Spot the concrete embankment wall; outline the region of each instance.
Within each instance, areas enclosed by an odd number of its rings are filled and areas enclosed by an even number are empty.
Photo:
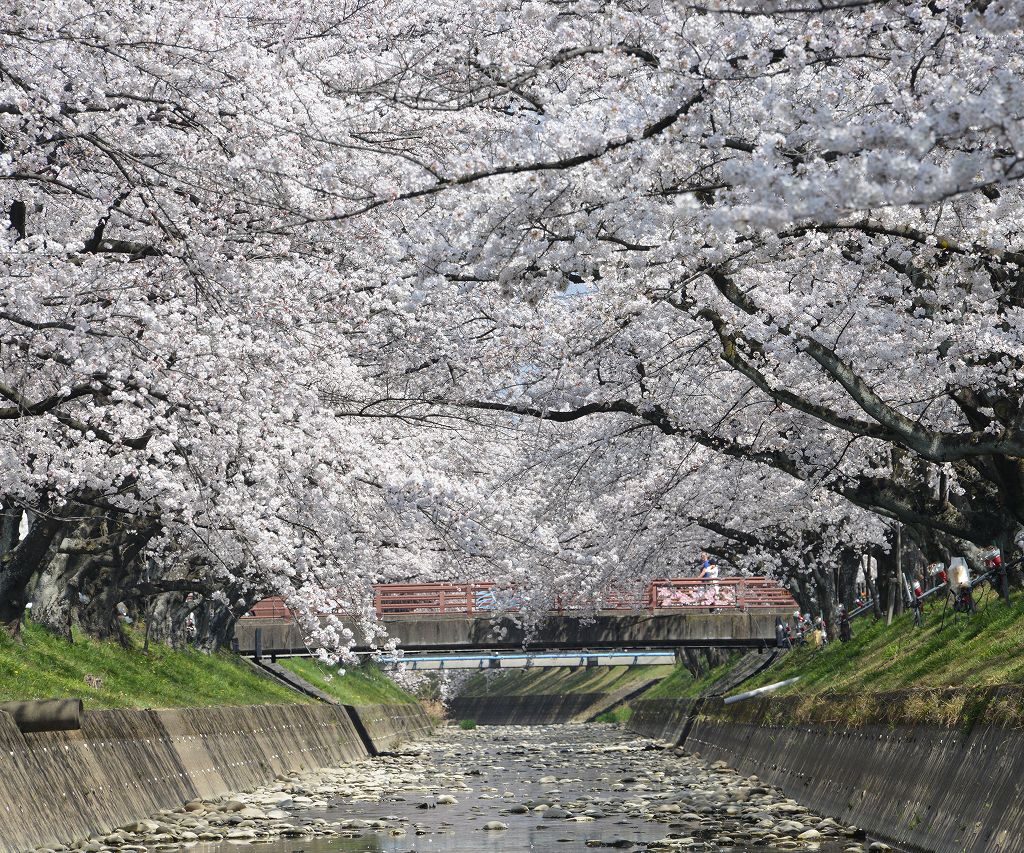
[[[663,698],[661,699],[639,700],[631,703],[632,715],[627,725],[632,730],[646,737],[666,742],[674,745],[679,741],[695,700]]]
[[[321,705],[265,705],[259,706],[161,710],[115,710],[84,713],[81,731],[21,733],[10,716],[0,712],[0,852],[10,853],[78,839],[102,832],[197,798],[250,789],[272,780],[279,773],[339,765],[367,757],[367,749],[346,709]]]
[[[1024,849],[1024,730],[963,720],[954,726],[883,722],[848,726],[829,721],[830,699],[821,700],[814,722],[796,722],[788,711],[794,703],[766,698],[729,706],[711,699],[693,715],[693,700],[662,700],[656,708],[652,702],[637,702],[629,726],[638,732],[677,744],[682,738],[684,749],[712,760],[723,760],[744,774],[754,774],[821,813],[852,823],[898,844],[939,853],[1018,853]],[[832,719],[841,721],[843,704],[838,702]]]
[[[376,753],[390,750],[403,741],[421,737],[431,734],[433,730],[433,722],[418,703],[392,704],[356,706],[345,706],[357,727],[361,727],[371,742],[371,752]]]
[[[449,705],[450,716],[455,720],[470,719],[482,725],[542,725],[569,722],[577,716],[603,700],[606,693],[580,693],[560,695],[516,695],[464,696],[454,698]]]

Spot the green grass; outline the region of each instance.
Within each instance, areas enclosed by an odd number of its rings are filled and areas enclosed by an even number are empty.
[[[314,686],[344,703],[352,705],[410,703],[418,701],[392,681],[371,662],[354,668],[347,668],[344,675],[337,675],[337,669],[308,658],[280,658],[279,663]]]
[[[596,693],[610,693],[646,679],[668,676],[674,669],[670,665],[660,666],[626,666],[583,668],[552,667],[511,670],[495,676],[489,676],[483,673],[477,674],[467,681],[460,693],[465,696],[508,695],[562,695]]]
[[[835,642],[820,650],[802,647],[787,655],[780,662],[744,684],[745,690],[800,675],[800,681],[776,693],[813,694],[827,691],[840,693],[877,692],[917,688],[968,687],[1024,683],[1024,593],[1016,592],[1009,608],[995,600],[990,592],[979,596],[987,604],[980,612],[953,625],[951,612],[947,612],[945,629],[939,630],[942,608],[942,601],[929,603],[925,628],[915,628],[911,612],[900,616],[888,630],[883,621],[873,622],[870,616],[854,620],[854,640],[846,644]]]
[[[684,665],[680,664],[675,667],[671,674],[642,694],[638,699],[673,698],[693,698],[699,696],[730,671],[743,656],[741,653],[734,653],[722,664],[713,668],[700,677],[696,679]]]
[[[73,644],[37,626],[29,624],[23,629],[20,640],[13,640],[0,630],[0,701],[53,698],[82,697],[88,709],[121,708],[154,708],[299,702],[306,701],[301,695],[262,676],[236,657],[226,653],[211,655],[189,650],[179,651],[151,642],[149,654],[142,653],[140,636],[133,632],[126,634],[128,649],[115,641],[98,641],[76,636]],[[99,679],[102,686],[92,688],[86,681],[86,675]]]
[[[459,721],[458,727],[463,730],[472,730],[477,728],[477,725],[475,721],[470,719],[464,719]]]
[[[690,695],[689,691],[694,683],[694,677],[686,667],[681,664],[677,664],[670,673],[662,680],[658,684],[654,685],[642,694],[638,699],[682,697]]]

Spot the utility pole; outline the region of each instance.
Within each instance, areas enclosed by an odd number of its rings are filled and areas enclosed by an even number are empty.
[[[897,520],[895,533],[894,566],[890,576],[888,587],[888,607],[886,624],[890,627],[895,612],[902,613],[902,577],[901,554],[901,524]]]
[[[904,575],[902,563],[902,524],[897,520],[896,527],[895,558],[895,571],[896,587],[894,595],[896,596],[896,614],[901,615],[904,610]]]

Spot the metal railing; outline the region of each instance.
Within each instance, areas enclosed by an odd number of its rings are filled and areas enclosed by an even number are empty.
[[[789,591],[767,578],[723,578],[711,580],[687,578],[654,580],[644,591],[610,591],[599,609],[606,611],[647,611],[683,609],[741,612],[756,610],[792,609],[797,605]],[[417,614],[459,615],[489,614],[496,611],[505,612],[518,610],[522,602],[515,593],[499,589],[495,584],[480,582],[461,584],[390,584],[374,586],[374,603],[378,617]],[[291,613],[280,598],[273,597],[258,602],[243,618],[290,619]],[[551,612],[562,613],[584,609],[584,603],[560,600]]]

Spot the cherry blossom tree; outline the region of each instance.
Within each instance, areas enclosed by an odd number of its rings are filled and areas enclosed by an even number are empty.
[[[474,365],[450,385],[475,405],[546,418],[624,417],[735,458],[755,460],[904,523],[929,550],[1003,541],[1023,519],[1019,396],[1021,369],[1018,203],[1021,54],[1016,3],[867,3],[802,6],[790,4],[575,7],[541,3],[513,13],[503,4],[425,24],[419,41],[435,39],[437,59],[380,75],[368,89],[442,124],[453,111],[461,119],[450,151],[422,148],[431,172],[391,197],[362,202],[343,218],[385,208],[414,228],[420,288],[470,336],[450,362]],[[505,354],[505,372],[480,377],[475,365],[500,363]],[[521,310],[494,309],[502,293]]]
[[[739,571],[770,572],[819,602],[837,595],[828,570],[883,542],[897,520],[929,556],[1008,542],[1024,518],[1020,203],[1022,94],[1021,4],[1012,0],[652,3],[367,0],[347,5],[235,0],[209,12],[161,2],[19,0],[0,13],[0,162],[8,224],[0,251],[4,287],[0,299],[0,620],[14,626],[30,599],[37,619],[59,631],[115,632],[119,618],[141,618],[172,640],[194,625],[215,646],[257,597],[283,594],[313,643],[343,651],[357,626],[374,642],[383,641],[368,609],[370,583],[391,578],[503,578],[532,620],[566,592],[592,610],[612,586],[683,571],[697,548],[713,542]]]

